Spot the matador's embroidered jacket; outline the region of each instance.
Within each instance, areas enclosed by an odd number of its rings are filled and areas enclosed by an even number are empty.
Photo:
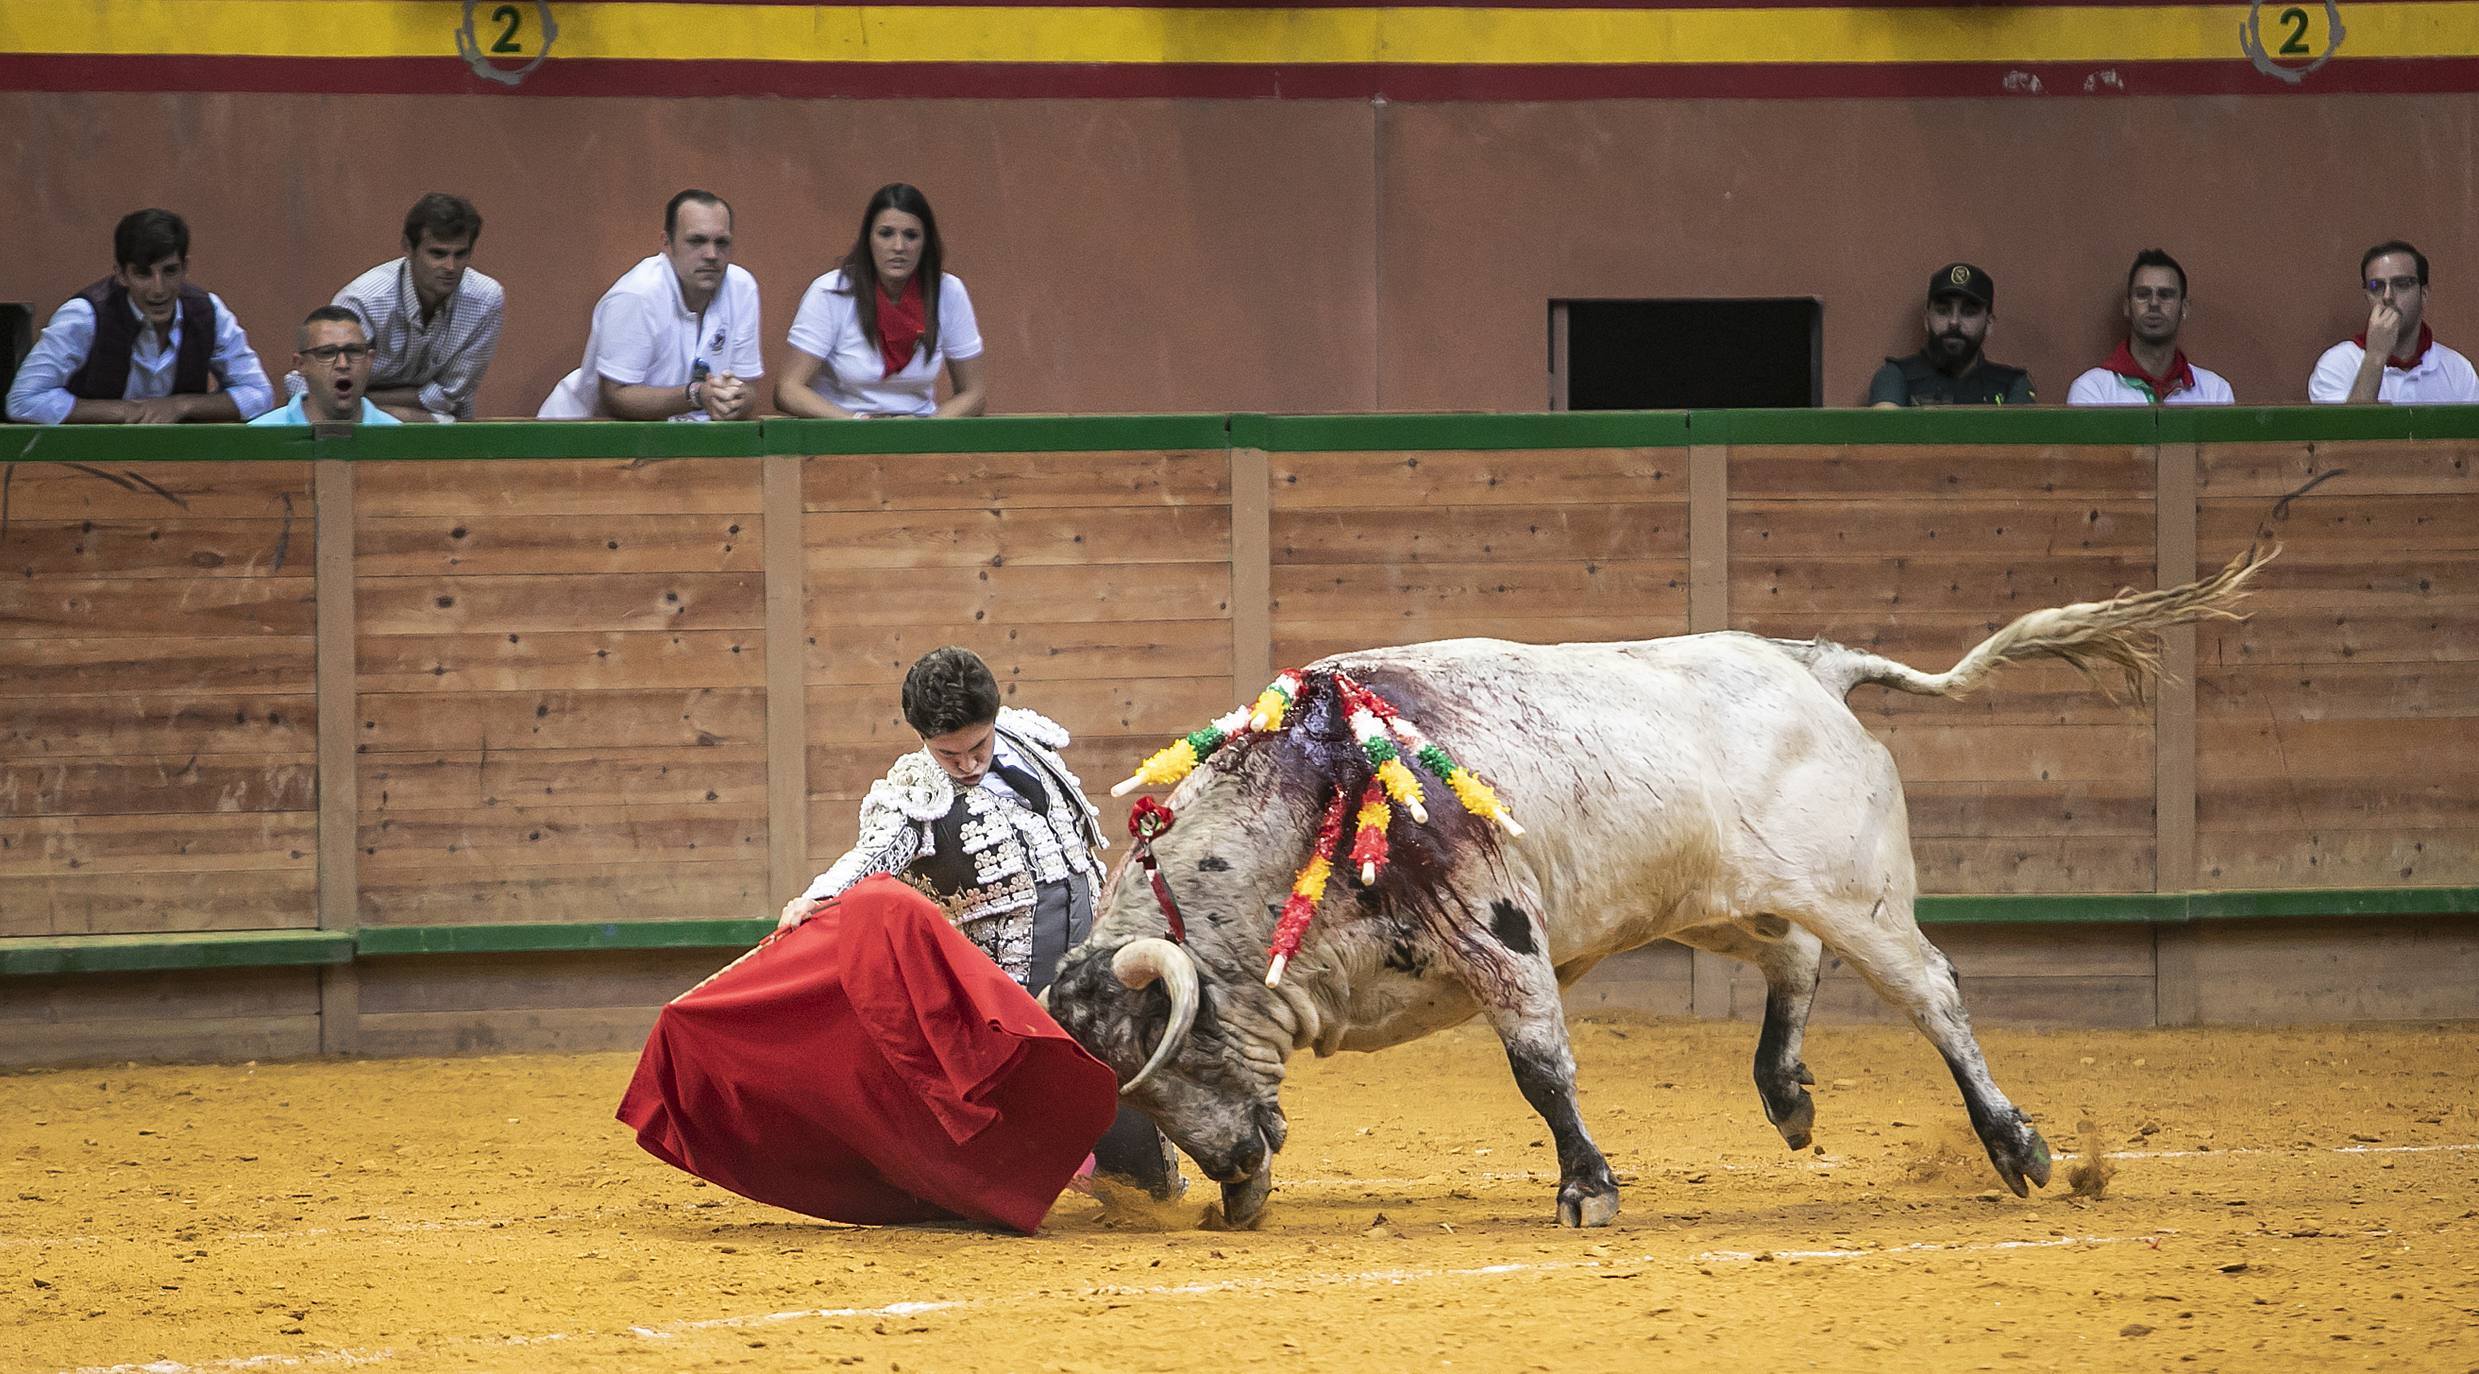
[[[1021,984],[1030,978],[1033,917],[1039,886],[1083,874],[1098,885],[1102,867],[1096,851],[1107,846],[1095,808],[1060,755],[1071,739],[1064,728],[1033,711],[1003,707],[996,722],[998,740],[1042,786],[1049,800],[1046,817],[986,784],[960,793],[926,748],[903,756],[871,787],[861,806],[856,844],[808,886],[803,896],[818,901],[839,894],[867,876],[888,872],[905,877],[940,902],[951,922]]]

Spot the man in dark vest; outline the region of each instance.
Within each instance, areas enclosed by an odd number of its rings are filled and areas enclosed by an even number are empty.
[[[155,208],[126,215],[114,230],[115,271],[61,305],[11,383],[5,407],[9,420],[27,423],[172,423],[186,421],[241,422],[273,407],[274,391],[245,334],[222,300],[187,280],[188,229],[178,215]]]
[[[901,688],[902,712],[924,747],[897,760],[862,801],[856,844],[785,907],[778,927],[794,927],[861,879],[878,873],[902,876],[940,903],[950,921],[1031,994],[1050,985],[1063,954],[1089,934],[1102,867],[1097,852],[1106,846],[1095,809],[1060,753],[1070,742],[1066,729],[1033,711],[1001,707],[997,683],[984,662],[968,650],[951,646],[934,650],[912,665]],[[1181,1187],[1166,1142],[1142,1116],[1126,1111],[1094,1151],[1101,1170],[1133,1180],[1163,1198]]]
[[[1876,407],[1955,405],[2029,405],[2035,398],[2026,371],[1986,360],[1983,351],[1993,317],[1994,287],[1987,274],[1972,264],[1956,262],[1940,269],[1929,281],[1928,299],[1922,317],[1926,340],[1922,350],[1905,358],[1888,358],[1872,379],[1867,402]]]

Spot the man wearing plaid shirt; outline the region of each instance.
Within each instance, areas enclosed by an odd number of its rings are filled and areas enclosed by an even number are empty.
[[[477,210],[464,198],[433,192],[422,197],[407,214],[402,228],[406,255],[363,272],[337,294],[332,303],[350,310],[365,323],[373,353],[368,399],[403,421],[443,421],[474,418],[474,396],[500,342],[505,297],[500,283],[467,265],[483,224]]]

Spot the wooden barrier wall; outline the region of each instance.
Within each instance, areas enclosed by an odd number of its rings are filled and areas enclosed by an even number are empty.
[[[2459,412],[2229,413],[2201,430],[2186,416],[1204,417],[905,426],[893,437],[973,452],[838,453],[881,427],[471,426],[452,434],[25,434],[0,470],[0,951],[250,930],[336,940],[283,966],[0,977],[0,1064],[97,1055],[227,1056],[622,1044],[847,845],[861,793],[912,740],[895,703],[902,670],[926,648],[957,641],[988,658],[1008,695],[1074,731],[1070,761],[1097,795],[1145,752],[1248,696],[1274,669],[1354,646],[1481,633],[1546,643],[1723,628],[1840,639],[1937,669],[2020,612],[2193,575],[2257,539],[2286,545],[2245,622],[2171,637],[2172,681],[2156,704],[2113,703],[2065,668],[2031,667],[1963,703],[1861,690],[1851,704],[1905,772],[1924,892],[1957,895],[1946,911],[2079,923],[1946,931],[1983,1014],[2120,1023],[2299,1016],[2302,996],[2352,1016],[2473,1014],[2479,939],[2417,916],[2473,910],[2479,816],[2479,416]],[[1749,1015],[1762,989],[1723,961],[1664,946],[1618,962],[1576,994],[1583,1004]],[[2263,915],[2390,911],[2394,926],[2191,922],[2188,893],[2281,888]],[[1862,1015],[1866,998],[1829,981],[1825,1007]],[[2397,996],[2365,993],[2360,967],[2398,974]]]

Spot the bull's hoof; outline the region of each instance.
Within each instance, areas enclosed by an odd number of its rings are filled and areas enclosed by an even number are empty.
[[[1557,1209],[1559,1224],[1569,1227],[1597,1227],[1609,1225],[1619,1213],[1619,1194],[1615,1183],[1605,1179],[1597,1183],[1577,1181],[1564,1184],[1558,1193]]]
[[[1811,1143],[1815,1109],[1813,1097],[1803,1089],[1792,1088],[1778,1099],[1774,1093],[1759,1093],[1769,1120],[1781,1134],[1791,1151],[1805,1150]]]
[[[2027,1197],[2030,1186],[2046,1187],[2051,1177],[2052,1163],[2049,1147],[2037,1131],[2017,1112],[2005,1128],[1990,1133],[1985,1141],[1992,1163],[2001,1178],[2017,1197]]]
[[[1253,1230],[1261,1227],[1265,1207],[1271,1188],[1271,1168],[1238,1180],[1223,1183],[1218,1225],[1209,1225],[1208,1229]]]
[[[1817,1080],[1803,1060],[1794,1063],[1793,1067],[1794,1075],[1800,1084],[1813,1087]]]

